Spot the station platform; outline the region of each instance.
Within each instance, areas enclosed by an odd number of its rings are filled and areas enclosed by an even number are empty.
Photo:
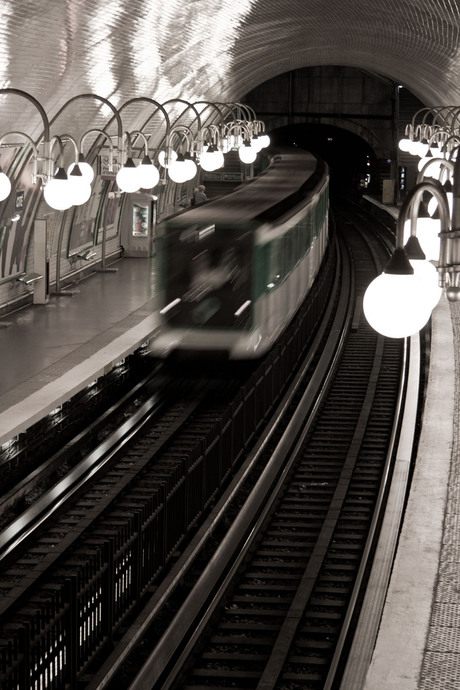
[[[366,678],[360,688],[341,688],[348,690],[458,690],[460,686],[460,428],[458,397],[460,338],[460,304],[450,304],[443,297],[432,318],[432,350],[427,398],[420,447],[389,589],[371,660],[367,665]],[[96,272],[69,290],[74,296],[52,295],[46,305],[31,305],[0,319],[0,446],[26,429],[103,374],[154,336],[158,329],[152,260],[147,258],[124,258],[112,265],[116,272]]]
[[[0,319],[0,446],[44,417],[100,376],[109,371],[113,365],[133,352],[150,339],[157,328],[153,264],[150,258],[122,258],[105,271],[96,272],[59,295],[51,295],[48,304],[32,304]]]

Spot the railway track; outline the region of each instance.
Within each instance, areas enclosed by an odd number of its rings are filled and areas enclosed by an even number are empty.
[[[71,495],[53,508],[51,529],[43,522],[32,546],[25,550],[14,524],[0,534],[0,588],[3,596],[0,649],[2,687],[86,688],[197,687],[257,687],[263,676],[298,676],[282,683],[299,683],[301,666],[315,687],[322,687],[325,669],[341,665],[331,651],[348,645],[338,621],[351,617],[343,606],[357,596],[357,580],[365,578],[359,549],[370,550],[368,535],[373,518],[372,504],[382,493],[380,478],[390,471],[377,446],[391,445],[394,426],[386,408],[398,393],[403,357],[399,341],[384,341],[364,324],[359,301],[363,286],[373,278],[368,249],[347,214],[342,220],[353,243],[354,274],[330,261],[312,303],[262,369],[256,370],[235,396],[235,381],[222,382],[175,400],[170,411],[156,398],[134,416],[154,419],[154,427],[139,441],[128,423],[119,449],[108,450],[109,440],[91,454],[101,468],[85,459],[72,482],[65,476],[61,483],[73,485]],[[291,636],[299,651],[292,657],[278,649],[287,647],[286,626],[304,630],[303,617],[293,626],[292,606],[297,611],[300,597],[313,606],[307,618],[323,629],[312,648]],[[299,343],[305,330],[316,334],[304,361]],[[288,597],[305,579],[311,589],[290,603]],[[319,564],[319,545],[329,543],[335,555],[323,548],[327,572]],[[208,629],[220,609],[225,611],[222,628]],[[331,360],[341,360],[341,372],[325,385],[332,375]],[[329,303],[328,316],[319,321],[321,299]],[[288,390],[285,385],[297,365],[301,372]],[[220,600],[216,593],[227,590],[238,598]],[[376,260],[384,261],[385,249],[371,250]],[[341,306],[333,305],[330,296],[333,283]],[[351,516],[349,524],[338,510],[340,502]],[[33,508],[41,521],[47,510],[37,504]],[[268,499],[267,490],[287,486],[283,497],[278,490]],[[312,566],[317,563],[319,584],[313,585]],[[228,553],[236,549],[240,557],[235,562]],[[327,398],[317,396],[320,389],[330,391]],[[99,482],[87,489],[87,477]],[[263,537],[258,524],[269,525]],[[344,490],[344,475],[353,483]],[[306,467],[301,455],[308,446]],[[257,557],[253,563],[246,560],[251,552]],[[200,614],[187,606],[193,600]],[[217,606],[208,607],[210,593]],[[363,412],[359,398],[368,400]],[[277,658],[281,670],[272,672]],[[216,392],[228,388],[225,398]],[[339,419],[348,425],[339,429]]]
[[[139,651],[122,665],[115,661],[118,649],[88,684],[88,689],[126,687],[131,690],[179,688],[185,690],[226,687],[262,690],[299,687],[321,689],[338,688],[371,565],[391,476],[409,359],[405,341],[384,339],[367,326],[360,308],[360,294],[386,259],[386,249],[370,247],[346,213],[339,221],[345,229],[355,271],[357,302],[347,307],[344,347],[331,356],[338,364],[318,397],[309,375],[302,385],[298,380],[279,411],[280,429],[271,426],[270,441],[257,447],[252,458],[261,471],[241,497],[229,496],[224,501],[238,505],[226,515],[223,541],[218,541],[217,514],[211,518],[215,552],[188,569],[183,563],[176,579],[193,581],[181,595],[182,602],[167,600],[173,611],[168,622],[162,619],[159,591],[146,618],[150,626],[157,620],[156,630],[146,634]],[[133,632],[128,630],[123,646],[134,647]]]
[[[233,375],[195,385],[194,377],[169,385],[169,399],[153,394],[133,415],[36,500],[31,506],[5,526],[0,534],[0,671],[2,688],[33,687],[76,687],[86,682],[90,667],[115,641],[151,591],[161,581],[209,509],[222,485],[228,480],[247,446],[253,443],[268,412],[291,375],[305,343],[298,331],[314,332],[330,293],[330,284],[336,269],[336,254],[332,251],[310,305],[306,306],[285,342],[270,355],[263,368],[252,374],[245,370],[245,386]]]

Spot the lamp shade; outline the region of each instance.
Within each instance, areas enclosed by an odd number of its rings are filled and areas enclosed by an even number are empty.
[[[8,197],[11,191],[11,182],[7,176],[4,172],[0,172],[0,201],[2,201]]]
[[[43,192],[46,203],[52,208],[56,210],[67,210],[72,204],[72,190],[69,184],[67,175],[63,167],[59,168],[54,177],[49,180],[46,185]]]
[[[431,313],[431,305],[426,304],[420,282],[414,274],[408,275],[393,274],[384,272],[370,283],[364,295],[363,302],[363,311],[368,322],[374,330],[387,337],[396,338],[408,337],[418,332],[429,320]]]
[[[79,155],[78,166],[83,177],[87,183],[91,184],[94,178],[94,171],[91,165],[84,161],[82,154]],[[72,163],[67,169],[67,173],[69,177],[77,164],[77,163]]]

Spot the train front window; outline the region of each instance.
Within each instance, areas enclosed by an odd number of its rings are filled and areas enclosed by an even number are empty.
[[[219,224],[208,224],[183,227],[168,226],[165,239],[165,271],[166,305],[180,299],[166,315],[170,326],[200,328],[245,329],[251,327],[251,280],[250,273],[252,246],[252,235],[241,228]]]

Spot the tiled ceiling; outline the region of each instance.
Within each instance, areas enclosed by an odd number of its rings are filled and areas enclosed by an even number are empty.
[[[292,69],[326,64],[356,67],[391,78],[407,87],[426,105],[460,104],[460,57],[459,50],[460,2],[454,0],[276,0],[128,0],[2,0],[0,4],[0,86],[23,90],[38,99],[51,119],[66,101],[78,94],[93,93],[108,99],[117,107],[133,97],[148,96],[161,103],[173,97],[191,101],[235,101],[266,80]],[[20,127],[31,135],[41,126],[35,109],[14,95],[0,97],[0,133]],[[100,125],[92,108],[101,105],[83,101],[64,114],[60,129],[90,122],[95,126]],[[107,117],[107,112],[98,112],[101,118]]]

